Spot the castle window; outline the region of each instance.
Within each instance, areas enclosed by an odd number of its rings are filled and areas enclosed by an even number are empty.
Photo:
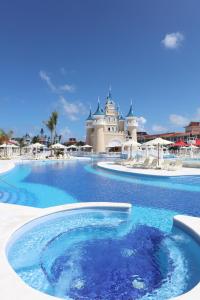
[[[110,131],[110,127],[108,127],[108,131]]]

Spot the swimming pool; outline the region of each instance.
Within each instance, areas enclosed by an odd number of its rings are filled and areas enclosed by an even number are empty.
[[[0,175],[0,200],[1,202],[18,204],[32,206],[41,208],[76,202],[88,202],[103,201],[118,202],[127,202],[144,207],[151,207],[171,210],[181,214],[187,214],[195,216],[200,216],[200,177],[195,176],[171,178],[159,178],[135,175],[121,174],[115,172],[99,169],[95,164],[90,164],[87,162],[75,161],[65,162],[59,161],[57,162],[36,162],[20,165],[6,174]]]
[[[150,300],[167,299],[180,294],[192,288],[200,279],[200,264],[198,256],[199,245],[183,232],[177,229],[172,229],[173,216],[177,214],[188,214],[199,217],[200,211],[200,177],[193,177],[159,178],[125,174],[99,169],[94,162],[57,162],[37,162],[20,165],[10,172],[1,176],[0,188],[1,192],[0,198],[2,202],[14,203],[42,208],[74,202],[129,202],[133,204],[133,211],[125,221],[124,215],[117,212],[101,211],[97,210],[81,212],[67,212],[67,218],[61,214],[51,219],[45,219],[43,225],[35,223],[33,227],[13,242],[8,252],[9,259],[13,267],[22,279],[31,286],[44,292],[66,299],[79,299],[118,300],[135,299]],[[115,274],[113,278],[107,279],[108,274]],[[109,296],[111,289],[113,297]],[[123,294],[126,289],[128,294]],[[109,266],[105,268],[107,261]],[[103,282],[100,278],[106,278]]]

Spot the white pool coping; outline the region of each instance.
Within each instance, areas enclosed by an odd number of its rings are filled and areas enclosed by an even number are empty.
[[[97,165],[98,167],[109,170],[118,171],[118,172],[134,174],[151,176],[166,177],[188,176],[200,176],[200,168],[184,168],[184,167],[179,170],[175,171],[171,171],[154,169],[147,169],[128,167],[116,164],[115,162],[98,162]]]
[[[0,174],[3,173],[7,172],[11,170],[15,167],[15,162],[12,160],[0,160]]]

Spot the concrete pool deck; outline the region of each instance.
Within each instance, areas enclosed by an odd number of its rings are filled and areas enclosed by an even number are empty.
[[[141,175],[153,176],[164,177],[168,177],[187,176],[200,176],[200,168],[184,168],[184,167],[179,170],[175,171],[171,171],[154,169],[147,169],[128,167],[116,164],[115,162],[99,162],[98,161],[97,166],[103,169],[125,173]]]
[[[79,203],[63,205],[44,209],[0,203],[0,279],[0,283],[1,299],[6,300],[48,300],[59,299],[59,298],[48,295],[32,288],[24,283],[12,268],[8,261],[6,253],[8,243],[13,234],[25,224],[36,219],[53,213],[75,209],[94,208],[108,208],[128,210],[131,208],[131,204],[126,203],[93,202],[89,203]],[[176,216],[174,219],[174,225],[180,227],[200,242],[200,218],[185,216]],[[176,300],[193,300],[200,298],[200,283],[190,291],[173,299]]]
[[[7,172],[11,170],[15,167],[15,162],[12,160],[0,160],[0,174],[6,172]]]

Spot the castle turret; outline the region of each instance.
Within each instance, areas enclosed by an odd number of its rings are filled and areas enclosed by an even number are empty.
[[[90,110],[88,118],[86,120],[86,144],[91,145],[92,145],[91,137],[93,125],[93,118],[91,110],[91,107]]]
[[[124,131],[125,129],[125,119],[120,112],[119,117],[119,124],[118,122],[119,126],[118,124],[119,130],[120,131]]]
[[[105,151],[105,147],[104,130],[105,122],[104,117],[105,117],[103,109],[100,107],[100,103],[98,99],[98,104],[96,112],[93,114],[94,122],[93,120],[94,130],[94,134],[95,138],[94,143],[94,151],[98,153],[100,152],[104,152]]]
[[[116,116],[116,108],[115,103],[112,98],[111,91],[111,89],[109,89],[108,96],[106,97],[105,112],[106,115],[115,116]]]
[[[138,125],[136,117],[134,117],[133,111],[133,107],[132,102],[128,113],[126,117],[127,127],[129,138],[130,136],[132,140],[137,141],[137,129]]]

